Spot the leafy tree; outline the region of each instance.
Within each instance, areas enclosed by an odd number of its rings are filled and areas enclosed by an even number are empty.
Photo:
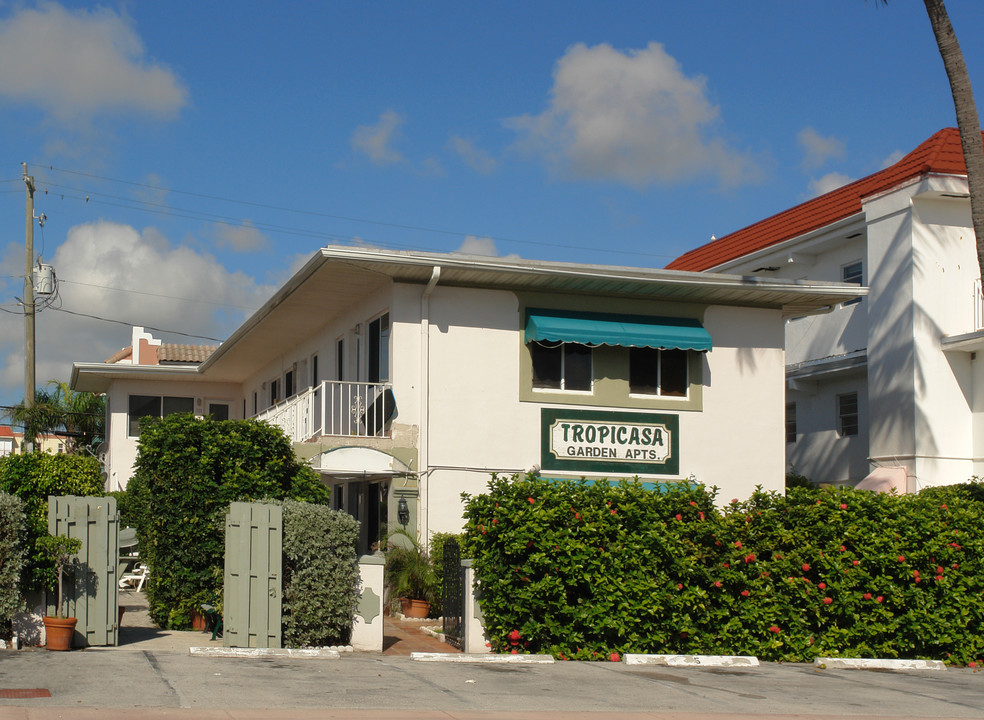
[[[190,627],[190,614],[204,602],[221,605],[224,558],[225,516],[230,502],[266,499],[289,499],[326,504],[331,494],[314,471],[298,462],[290,442],[278,427],[250,420],[217,421],[188,414],[176,414],[161,418],[145,418],[142,422],[135,473],[127,485],[129,513],[137,529],[141,554],[152,570],[147,587],[151,618],[162,627],[181,629]]]
[[[33,407],[28,408],[23,401],[8,409],[7,415],[10,420],[23,426],[25,433],[25,442],[35,442],[40,434],[57,434],[65,437],[66,451],[71,454],[94,449],[95,445],[105,437],[105,401],[104,396],[86,392],[74,392],[65,382],[50,380],[44,389],[36,389]]]

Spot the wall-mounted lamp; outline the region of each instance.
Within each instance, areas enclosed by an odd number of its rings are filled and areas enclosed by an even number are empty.
[[[410,517],[408,504],[405,498],[400,497],[398,504],[398,519],[401,525],[406,526],[409,522]]]

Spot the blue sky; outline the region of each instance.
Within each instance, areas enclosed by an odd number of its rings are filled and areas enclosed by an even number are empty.
[[[459,251],[605,264],[661,267],[684,251],[883,167],[955,120],[949,89],[922,2],[897,0],[886,7],[872,0],[647,2],[194,2],[0,3],[0,310],[0,403],[23,395],[23,319],[16,304],[24,270],[24,193],[20,163],[27,162],[37,184],[36,209],[48,219],[35,230],[35,248],[57,271],[60,299],[38,316],[38,381],[68,378],[72,360],[100,361],[130,341],[127,323],[222,339],[320,245],[337,243],[444,252]],[[949,0],[948,9],[980,96],[984,91],[984,2]],[[171,341],[203,342],[172,333],[156,333]],[[69,310],[123,323],[79,317]]]

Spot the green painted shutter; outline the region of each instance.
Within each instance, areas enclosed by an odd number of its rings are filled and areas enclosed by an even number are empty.
[[[48,527],[50,533],[80,539],[83,545],[77,556],[78,561],[66,573],[63,590],[67,601],[67,614],[78,618],[73,646],[101,646],[118,644],[118,519],[115,497],[50,496],[48,500]],[[48,613],[56,613],[57,591],[49,598]]]
[[[230,505],[226,520],[226,544],[224,582],[224,646],[229,647],[259,647],[280,648],[282,644],[281,622],[282,594],[282,507],[275,505],[235,502]]]

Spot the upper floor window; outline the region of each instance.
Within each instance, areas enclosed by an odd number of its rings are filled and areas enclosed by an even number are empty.
[[[139,437],[140,431],[139,423],[142,417],[165,417],[171,414],[180,413],[194,413],[194,399],[189,397],[145,396],[139,395],[130,395],[128,401],[128,437]]]
[[[390,321],[388,312],[369,322],[368,329],[369,333],[368,344],[368,382],[374,383],[385,382],[389,381],[389,353]]]
[[[838,433],[842,436],[858,436],[859,428],[858,397],[858,392],[851,392],[837,396],[838,410]]]
[[[671,397],[686,397],[689,389],[688,354],[687,350],[671,349],[662,349],[647,347],[630,347],[629,352],[629,385],[630,393]]]
[[[582,344],[545,341],[538,341],[530,344],[533,372],[533,387],[537,389],[551,389],[573,391],[590,391],[592,387],[592,352],[590,347]]]
[[[849,264],[842,267],[842,282],[863,285],[863,263],[859,261],[854,263]],[[855,304],[861,302],[861,297],[844,302],[844,306]]]
[[[284,398],[290,398],[296,393],[296,384],[295,371],[293,368],[285,372],[284,379]]]
[[[280,383],[279,379],[275,379],[270,382],[270,405],[275,405],[280,399]]]

